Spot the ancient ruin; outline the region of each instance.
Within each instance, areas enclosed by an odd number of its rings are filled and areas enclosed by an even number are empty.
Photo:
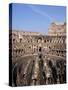
[[[12,43],[12,51],[11,48],[9,48],[12,53],[12,79],[13,83],[12,81],[12,86],[22,86],[39,85],[56,84],[61,84],[66,83],[66,23],[61,24],[55,23],[53,23],[49,26],[48,31],[48,35],[43,35],[40,33],[32,32],[28,32],[12,30],[12,32],[10,32],[10,42],[9,42],[11,46],[11,41]]]

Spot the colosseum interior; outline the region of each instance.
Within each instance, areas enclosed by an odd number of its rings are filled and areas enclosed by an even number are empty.
[[[10,45],[9,47],[10,53],[12,57],[13,58],[9,60],[12,60],[12,86],[23,86],[40,85],[57,84],[61,84],[66,83],[66,23],[60,24],[55,23],[51,23],[48,29],[48,35],[44,35],[40,33],[34,32],[28,32],[12,30],[12,32],[9,32],[10,36],[9,38],[10,40],[9,45]],[[10,48],[10,47],[12,43],[12,48]],[[12,54],[11,52],[12,50]]]

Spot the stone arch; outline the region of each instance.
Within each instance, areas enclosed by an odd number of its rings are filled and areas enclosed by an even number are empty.
[[[20,44],[22,42],[22,38],[20,38]]]
[[[42,47],[39,47],[39,52],[43,51],[42,50]]]

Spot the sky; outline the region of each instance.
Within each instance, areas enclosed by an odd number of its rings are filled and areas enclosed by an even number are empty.
[[[12,5],[12,30],[27,31],[38,32],[46,34],[48,33],[48,29],[49,25],[53,22],[65,22],[66,20],[66,7],[64,6],[54,6],[42,5],[28,4],[19,4],[21,3],[17,4],[19,3],[15,3],[13,4]]]

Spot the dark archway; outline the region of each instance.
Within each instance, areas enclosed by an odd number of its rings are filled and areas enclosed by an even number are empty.
[[[39,47],[39,52],[43,51],[42,50],[42,47]]]

